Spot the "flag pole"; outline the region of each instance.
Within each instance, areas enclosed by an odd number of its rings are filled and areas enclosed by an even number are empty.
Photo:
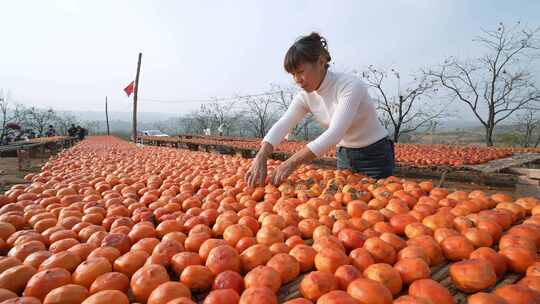
[[[108,106],[107,97],[106,95],[105,102],[105,107],[106,121],[107,131],[107,135],[110,135],[109,121],[108,116]]]
[[[132,136],[134,142],[137,142],[137,101],[138,97],[139,79],[140,70],[142,53],[139,53],[138,58],[137,70],[135,82],[134,98],[133,109],[133,127],[132,125],[133,132]]]

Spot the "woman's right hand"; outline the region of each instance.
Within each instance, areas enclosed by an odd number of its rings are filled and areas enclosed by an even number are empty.
[[[252,164],[249,170],[246,174],[245,179],[246,182],[249,187],[263,186],[267,175],[267,156],[261,156],[257,155],[253,160]]]

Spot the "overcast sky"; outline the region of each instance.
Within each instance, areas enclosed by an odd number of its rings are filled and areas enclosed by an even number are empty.
[[[113,111],[131,111],[131,103],[122,90],[135,76],[138,51],[143,53],[139,95],[141,99],[184,100],[259,93],[269,89],[270,83],[291,84],[291,80],[282,67],[283,55],[298,36],[317,30],[327,38],[336,71],[360,69],[370,64],[387,67],[397,67],[403,75],[410,74],[422,67],[438,63],[451,55],[465,58],[478,55],[480,51],[472,40],[483,29],[495,29],[500,21],[510,24],[520,21],[532,27],[540,26],[540,1],[453,0],[309,1],[174,1],[104,0],[82,1],[73,0],[51,1],[0,0],[0,88],[10,91],[12,101],[60,110],[98,110],[102,108],[105,96],[109,97],[109,108]],[[140,111],[184,113],[199,106],[195,104],[167,104],[140,100]]]

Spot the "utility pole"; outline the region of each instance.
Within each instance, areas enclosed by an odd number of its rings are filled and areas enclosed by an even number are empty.
[[[139,53],[138,58],[137,70],[135,82],[134,98],[133,109],[133,127],[132,125],[133,133],[133,139],[135,143],[137,140],[137,101],[138,97],[139,79],[140,69],[141,63],[142,53]]]
[[[108,106],[107,97],[106,95],[105,102],[105,107],[106,121],[107,131],[107,135],[110,135],[109,121],[108,116]]]

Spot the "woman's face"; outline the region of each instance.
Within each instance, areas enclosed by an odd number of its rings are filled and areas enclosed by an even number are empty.
[[[295,82],[303,89],[307,92],[311,92],[318,89],[326,74],[326,70],[325,65],[326,63],[322,56],[319,60],[313,63],[304,63],[300,64],[296,70],[291,73]]]

